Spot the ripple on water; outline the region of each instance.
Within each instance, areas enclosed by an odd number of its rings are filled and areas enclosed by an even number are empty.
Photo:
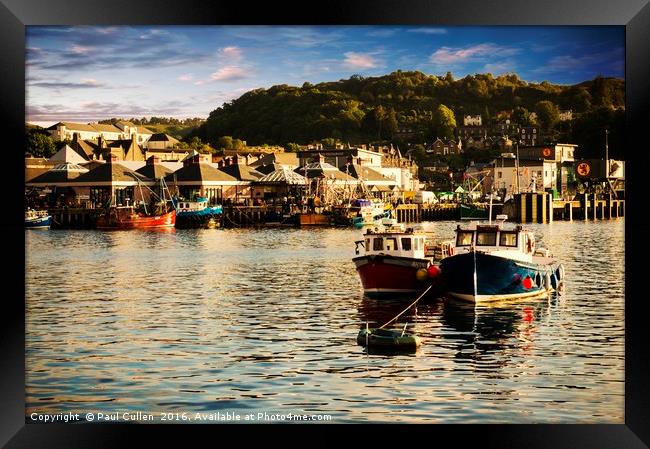
[[[56,231],[26,234],[26,382],[28,411],[140,411],[330,413],[336,422],[419,422],[623,423],[624,389],[624,221],[557,223],[533,226],[538,237],[566,266],[566,290],[563,296],[496,306],[469,306],[444,298],[428,300],[404,315],[394,326],[408,325],[425,343],[415,354],[369,355],[355,343],[359,328],[387,321],[404,308],[404,301],[376,301],[363,297],[360,282],[351,262],[360,231],[341,229],[174,230],[170,232],[136,232]],[[456,222],[424,223],[441,238],[450,238]]]

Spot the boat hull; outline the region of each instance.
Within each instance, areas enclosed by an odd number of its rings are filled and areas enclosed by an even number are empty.
[[[25,219],[25,229],[49,229],[51,225],[52,219],[51,215],[46,217],[40,217],[33,219]]]
[[[156,216],[133,216],[121,218],[122,217],[114,217],[103,215],[97,218],[96,227],[98,229],[134,229],[155,228],[174,227],[176,220],[176,214],[175,210],[170,212]]]
[[[364,291],[369,297],[404,296],[419,292],[428,286],[427,280],[419,281],[416,274],[419,269],[427,269],[431,262],[426,259],[418,259],[380,255],[370,255],[352,258],[361,279]]]
[[[175,226],[178,228],[182,228],[186,229],[191,228],[209,228],[218,226],[220,222],[223,211],[221,207],[206,207],[205,209],[198,211],[189,211],[177,212]]]
[[[328,215],[319,214],[315,213],[298,213],[297,216],[297,225],[301,227],[306,226],[327,226],[331,225],[331,217]]]
[[[470,302],[485,302],[540,297],[553,290],[558,280],[554,278],[557,268],[556,263],[541,264],[527,263],[481,252],[470,252],[447,257],[441,261],[441,274],[443,278],[449,295],[458,299]],[[476,265],[476,290],[474,279],[474,269]]]
[[[479,220],[488,219],[488,210],[484,208],[480,207],[474,205],[460,204],[460,218],[463,220]]]

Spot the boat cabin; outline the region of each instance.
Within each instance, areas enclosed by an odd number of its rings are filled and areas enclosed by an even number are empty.
[[[178,202],[177,207],[177,212],[186,212],[201,211],[208,206],[208,199],[203,197],[199,197],[194,201],[190,201],[182,200]]]
[[[385,219],[383,228],[368,229],[364,236],[364,240],[357,242],[356,254],[359,254],[359,246],[363,245],[366,255],[388,255],[396,257],[414,258],[425,259],[433,256],[434,248],[429,235],[422,231],[411,228],[405,229],[402,224],[397,224],[395,219]]]
[[[536,252],[534,232],[525,229],[518,225],[513,228],[505,228],[502,224],[490,225],[477,225],[466,227],[459,225],[456,230],[455,253],[468,252],[473,249],[484,251],[515,251],[520,253],[533,255]]]

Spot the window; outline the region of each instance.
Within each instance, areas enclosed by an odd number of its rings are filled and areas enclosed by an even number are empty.
[[[503,230],[500,234],[500,246],[515,247],[517,246],[517,233],[513,232],[503,232]]]
[[[477,245],[480,246],[496,246],[496,232],[478,232],[477,235]]]
[[[386,238],[386,250],[389,251],[393,251],[397,250],[397,239],[395,238]]]
[[[409,238],[402,238],[401,241],[402,249],[405,251],[410,251],[411,249],[411,239]]]
[[[498,172],[498,178],[501,179],[503,177],[503,173],[502,172]]]
[[[365,250],[368,251],[369,251],[370,245],[370,239],[365,239]]]
[[[458,232],[456,246],[470,246],[472,242],[473,232]]]
[[[381,238],[374,238],[373,245],[373,250],[378,251],[384,250],[383,249],[383,239]]]
[[[532,131],[534,135],[536,133],[536,129],[534,129]]]

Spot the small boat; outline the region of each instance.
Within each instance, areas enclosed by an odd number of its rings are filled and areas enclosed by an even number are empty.
[[[536,248],[534,233],[518,225],[510,227],[505,224],[506,215],[498,215],[496,224],[474,224],[457,227],[454,254],[443,259],[440,264],[441,274],[449,295],[456,298],[474,303],[525,298],[539,297],[557,289],[564,278],[564,268],[550,253],[548,249]]]
[[[361,329],[357,336],[357,344],[368,348],[393,349],[414,350],[421,345],[421,340],[417,335],[405,333],[405,330],[394,330],[378,328]]]
[[[96,229],[130,229],[157,228],[174,227],[176,219],[176,211],[174,210],[156,215],[136,211],[133,206],[117,207],[109,207],[102,215],[97,218],[96,225]]]
[[[208,206],[208,198],[202,197],[198,197],[193,201],[179,200],[175,202],[176,210],[176,222],[175,226],[178,228],[210,228],[217,227],[220,217],[223,213],[223,209],[222,205]]]
[[[460,220],[488,220],[488,208],[484,206],[474,203],[460,203]]]
[[[364,250],[364,254],[352,259],[360,276],[365,294],[372,297],[389,296],[402,296],[419,292],[436,280],[440,271],[438,267],[438,260],[449,255],[452,247],[451,242],[444,242],[439,245],[434,244],[432,234],[412,228],[405,228],[403,224],[398,224],[395,219],[383,219],[381,227],[368,228],[364,235],[364,239],[356,242],[356,254],[360,253],[360,247]]]
[[[25,211],[25,228],[30,229],[49,229],[51,225],[52,219],[47,210],[37,210],[29,209]]]
[[[340,226],[353,226],[357,228],[362,228],[365,226],[373,226],[378,225],[381,220],[385,218],[391,218],[392,214],[392,206],[377,199],[369,199],[362,198],[352,200],[350,203],[332,207],[333,224]]]

